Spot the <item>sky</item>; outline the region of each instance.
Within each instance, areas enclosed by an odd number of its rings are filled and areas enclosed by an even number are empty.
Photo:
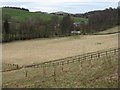
[[[90,11],[97,10],[101,10],[111,7],[116,8],[118,5],[119,0],[2,0],[1,2],[0,0],[1,4],[0,7],[7,6],[17,7],[21,7],[26,8],[33,12],[36,11],[40,11],[47,12],[51,13],[52,12],[62,11],[70,13],[84,13]]]

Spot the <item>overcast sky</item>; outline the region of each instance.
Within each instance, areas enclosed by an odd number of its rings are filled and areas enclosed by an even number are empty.
[[[0,7],[5,6],[10,6],[21,7],[29,9],[31,11],[37,11],[50,12],[48,13],[53,12],[62,11],[72,13],[82,13],[94,10],[103,10],[103,9],[111,7],[116,8],[118,5],[118,1],[120,0],[4,0],[0,1],[2,2],[0,6]]]

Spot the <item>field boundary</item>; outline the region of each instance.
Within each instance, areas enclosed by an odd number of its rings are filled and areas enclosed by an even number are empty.
[[[91,35],[103,35],[114,34],[119,34],[120,32],[119,30],[118,32],[114,32],[106,33],[95,33]]]
[[[22,66],[17,65],[19,64],[6,64],[6,63],[4,64],[13,68],[9,69],[11,68],[4,70],[2,70],[2,72],[6,72],[15,70],[19,70],[23,68],[37,67],[41,66],[39,67],[48,67],[53,66],[54,67],[58,66],[72,63],[81,62],[85,60],[88,61],[94,59],[98,59],[98,58],[110,55],[115,55],[119,54],[120,50],[120,48],[109,48],[111,49],[97,51],[95,52],[87,53],[79,55],[68,57],[59,59],[53,60],[46,62],[35,64],[28,65]]]
[[[37,38],[45,38],[45,37],[42,37],[40,36],[41,34],[34,34],[34,35],[30,34],[29,35],[28,34],[19,34],[19,35],[18,34],[6,34],[6,35],[2,35],[2,36],[0,36],[1,39],[3,39],[0,41],[0,43],[12,42],[12,41],[19,41],[19,40],[31,40],[31,39],[37,39]],[[119,34],[120,33],[120,31],[117,32],[110,32],[110,33],[92,33],[90,34],[89,32],[88,34],[85,35],[108,35],[108,34]],[[65,37],[65,36],[61,36],[60,34],[58,37]],[[70,36],[74,36],[74,35],[70,35]],[[80,34],[80,35],[83,35],[83,34]],[[54,38],[53,36],[52,38]],[[76,35],[77,36],[77,35]],[[46,37],[47,38],[47,37]]]

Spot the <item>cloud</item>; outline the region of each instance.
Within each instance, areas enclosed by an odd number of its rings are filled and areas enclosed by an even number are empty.
[[[45,1],[41,0],[3,0],[0,2],[44,2],[48,3],[46,2],[50,3],[54,3],[67,2],[119,2],[119,0],[43,0]]]
[[[96,0],[98,1],[94,0],[8,0],[10,1],[6,0],[2,0],[2,6],[11,6],[22,7],[27,8],[31,11],[41,11],[50,12],[63,11],[73,13],[80,13],[89,11],[93,10],[104,9],[110,7],[117,7],[118,5],[118,0]]]

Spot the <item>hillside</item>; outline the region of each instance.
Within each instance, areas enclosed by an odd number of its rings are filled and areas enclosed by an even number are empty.
[[[116,33],[120,32],[119,27],[120,26],[117,26],[103,31],[101,31],[95,34],[109,34]]]
[[[50,20],[53,15],[51,14],[46,13],[34,12],[30,12],[22,10],[15,9],[9,8],[2,8],[3,16],[4,18],[5,15],[9,15],[12,19],[13,21],[16,20],[23,20],[27,18],[33,17],[37,17],[43,19],[45,21],[46,21]],[[74,20],[74,22],[79,22],[84,20],[87,21],[87,19],[83,18],[72,17]],[[61,18],[64,16],[59,16]]]

